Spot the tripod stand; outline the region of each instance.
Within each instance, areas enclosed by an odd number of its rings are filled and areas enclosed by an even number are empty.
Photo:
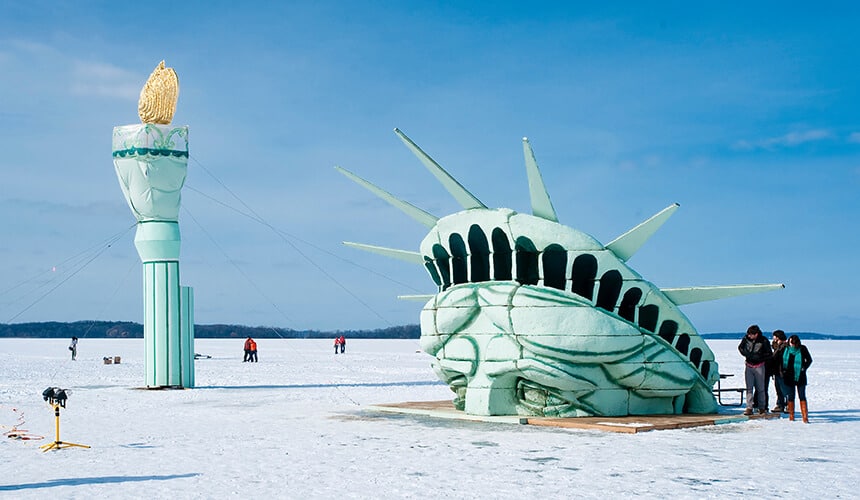
[[[56,437],[54,442],[40,446],[43,452],[50,450],[58,450],[63,448],[72,447],[90,448],[90,446],[60,441],[60,404],[56,402],[52,402],[51,404],[54,410],[56,431]]]

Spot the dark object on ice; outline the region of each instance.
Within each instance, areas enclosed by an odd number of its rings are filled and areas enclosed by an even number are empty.
[[[211,359],[211,356],[209,355],[205,355],[197,353],[194,354],[194,359]]]
[[[724,406],[745,406],[745,397],[746,387],[729,387],[731,388],[722,387],[721,380],[734,376],[733,374],[723,374],[721,373],[715,387],[712,392],[716,397],[719,405]],[[739,403],[727,402],[723,402],[722,397],[723,393],[731,393],[733,392],[739,395]]]
[[[71,340],[71,345],[70,343],[69,349],[71,352],[71,356],[72,360],[76,360],[77,348],[78,338],[74,336],[73,336]]]
[[[46,401],[50,404],[56,404],[65,409],[65,404],[68,397],[66,390],[58,387],[49,387],[43,391],[42,395],[45,401]]]

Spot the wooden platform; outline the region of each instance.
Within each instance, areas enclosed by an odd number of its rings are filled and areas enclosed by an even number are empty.
[[[430,417],[460,420],[517,424],[564,428],[588,429],[631,434],[655,430],[678,429],[741,422],[753,419],[779,419],[781,414],[769,413],[762,415],[745,416],[739,412],[701,415],[686,414],[682,415],[660,415],[609,417],[586,417],[564,418],[507,416],[489,416],[469,415],[454,408],[450,400],[443,401],[409,402],[371,405],[365,408],[369,410],[392,413],[425,415]]]

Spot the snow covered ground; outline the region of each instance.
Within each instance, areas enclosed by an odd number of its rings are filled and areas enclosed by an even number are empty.
[[[23,415],[23,428],[46,437],[40,441],[0,440],[0,498],[211,498],[259,496],[263,498],[423,498],[442,495],[447,498],[605,498],[611,496],[707,498],[762,496],[801,498],[856,498],[857,464],[860,460],[860,341],[807,341],[814,360],[808,389],[811,425],[781,419],[631,435],[507,424],[437,420],[429,417],[378,414],[362,407],[378,403],[450,399],[452,393],[436,379],[416,340],[349,340],[347,354],[334,356],[330,340],[259,340],[260,363],[242,363],[242,340],[196,340],[196,351],[213,357],[196,361],[196,390],[150,391],[135,389],[143,384],[143,340],[82,339],[77,362],[69,360],[68,340],[0,339],[0,431],[6,431]],[[49,385],[72,389],[61,419],[61,440],[93,446],[42,453],[38,446],[54,440],[54,414],[40,394]],[[742,382],[742,363],[734,341],[710,340],[723,373],[735,373],[732,386]],[[120,365],[103,365],[102,356],[122,356]]]

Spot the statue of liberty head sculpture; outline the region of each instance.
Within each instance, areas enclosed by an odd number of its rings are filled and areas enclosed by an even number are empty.
[[[435,295],[401,297],[426,301],[420,317],[422,349],[433,357],[432,368],[454,393],[454,407],[476,415],[579,416],[606,416],[716,412],[717,405],[711,390],[720,373],[714,355],[687,317],[678,309],[680,305],[782,288],[782,284],[718,286],[660,289],[626,265],[628,260],[680,206],[674,203],[606,245],[587,234],[559,223],[529,142],[522,139],[532,208],[531,216],[505,208],[488,208],[398,129],[394,131],[465,210],[439,218],[396,197],[339,166],[337,170],[430,229],[418,252],[347,242],[349,246],[423,265],[436,287]]]

